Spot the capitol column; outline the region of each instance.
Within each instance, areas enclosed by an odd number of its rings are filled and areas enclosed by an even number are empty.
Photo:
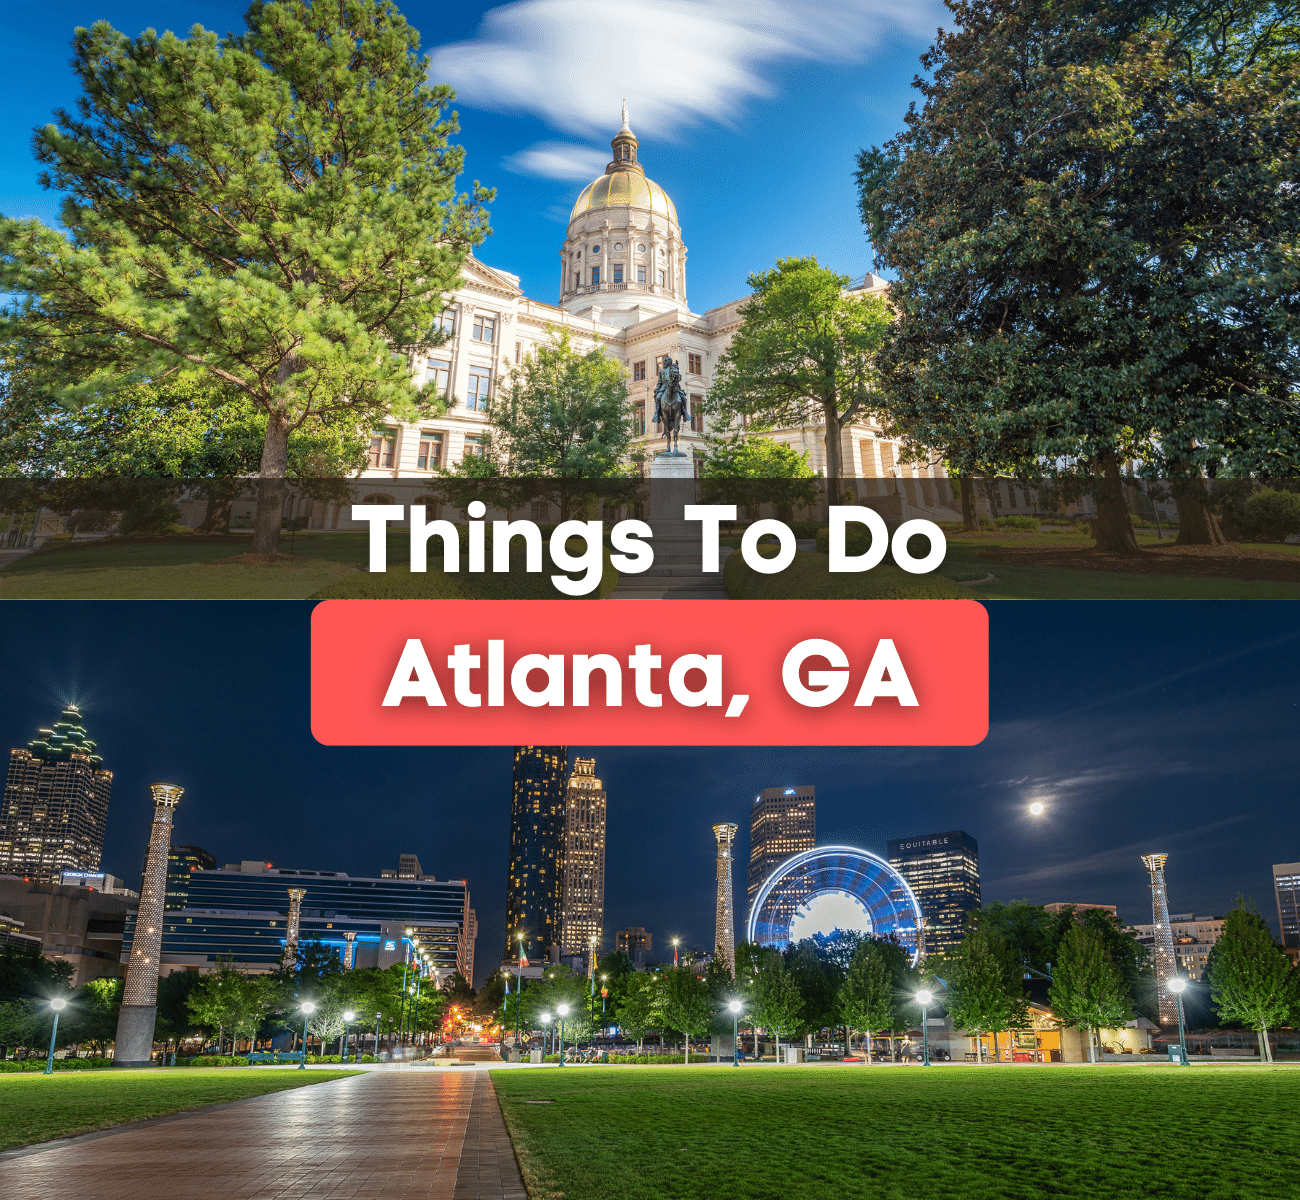
[[[130,959],[127,968],[115,1042],[114,1067],[141,1067],[150,1065],[154,1035],[172,817],[184,789],[175,785],[156,783],[151,786],[155,808]]]

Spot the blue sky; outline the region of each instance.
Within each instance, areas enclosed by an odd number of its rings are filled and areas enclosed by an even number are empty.
[[[494,234],[478,252],[485,262],[520,275],[530,297],[555,302],[558,246],[576,193],[603,170],[625,96],[646,171],[675,199],[688,251],[688,300],[697,313],[745,294],[745,276],[784,255],[811,255],[851,276],[870,269],[869,249],[857,216],[852,176],[856,149],[888,138],[900,127],[921,53],[947,14],[937,0],[619,0],[529,0],[497,6],[410,0],[400,6],[433,58],[433,78],[456,86],[468,177],[499,189],[491,209]],[[0,15],[0,64],[6,83],[5,121],[0,132],[0,214],[55,221],[59,200],[37,186],[30,133],[78,94],[69,65],[72,30],[102,18],[132,36],[149,27],[187,31],[195,22],[222,33],[243,28],[244,0],[7,0]]]

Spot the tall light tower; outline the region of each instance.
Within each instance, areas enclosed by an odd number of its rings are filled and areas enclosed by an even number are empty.
[[[719,823],[712,826],[717,842],[717,881],[715,955],[734,973],[735,965],[734,910],[733,899],[733,858],[732,847],[738,827],[735,823]]]
[[[284,953],[284,962],[291,971],[296,968],[296,950],[298,940],[302,901],[307,893],[305,888],[288,888],[290,901],[286,926],[286,935]]]
[[[1154,956],[1158,987],[1158,1013],[1162,1025],[1175,1023],[1178,1019],[1177,999],[1167,984],[1177,975],[1164,872],[1168,854],[1142,855],[1142,860],[1149,873],[1152,896],[1153,922],[1155,935]]]
[[[130,960],[127,967],[116,1037],[114,1067],[147,1067],[151,1062],[156,1009],[172,818],[184,789],[175,785],[156,783],[150,785],[155,807]]]

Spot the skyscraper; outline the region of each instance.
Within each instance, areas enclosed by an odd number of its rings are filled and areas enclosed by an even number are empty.
[[[765,788],[755,797],[750,818],[750,853],[747,878],[747,908],[751,907],[758,890],[775,869],[793,855],[813,849],[815,845],[815,786]]]
[[[567,788],[564,821],[563,875],[560,942],[562,956],[587,954],[594,936],[598,951],[603,945],[604,883],[606,820],[606,796],[602,782],[595,774],[595,759],[576,758]]]
[[[1279,917],[1279,929],[1283,946],[1295,957],[1295,952],[1300,946],[1300,863],[1285,863],[1273,865],[1275,893]]]
[[[1169,855],[1160,853],[1141,856],[1148,870],[1152,896],[1153,918],[1153,958],[1158,984],[1158,1014],[1162,1025],[1178,1021],[1177,999],[1168,989],[1168,981],[1177,974],[1164,870]]]
[[[515,748],[506,910],[506,959],[517,956],[519,945],[518,935],[522,934],[524,950],[531,957],[543,958],[559,952],[565,832],[565,801],[568,767],[568,748],[564,746],[521,746]]]
[[[51,729],[41,729],[27,748],[12,748],[0,816],[0,873],[13,874],[46,883],[57,882],[65,870],[94,872],[100,867],[113,774],[104,768],[94,742],[89,738],[76,705],[69,705]]]
[[[713,830],[717,844],[715,936],[715,956],[717,960],[724,962],[730,971],[735,971],[735,935],[733,885],[733,845],[738,826],[734,823],[727,822],[713,825]]]
[[[912,889],[923,914],[925,952],[929,954],[944,953],[960,943],[965,913],[980,909],[981,900],[977,841],[963,830],[921,835],[888,841],[887,846],[889,864],[898,870]]]
[[[190,874],[195,871],[215,870],[217,865],[215,857],[196,845],[180,845],[169,848],[166,888],[166,910],[176,910],[188,908]]]

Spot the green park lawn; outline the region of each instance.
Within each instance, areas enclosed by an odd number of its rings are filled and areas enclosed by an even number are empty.
[[[329,1081],[357,1073],[350,1071],[177,1068],[113,1072],[56,1072],[52,1074],[0,1073],[0,1150],[98,1130],[129,1122]]]
[[[1300,1130],[1300,1067],[1134,1066],[1059,1067],[949,1066],[931,1068],[847,1064],[803,1067],[574,1067],[561,1070],[493,1072],[492,1079],[533,1200],[667,1200],[704,1197],[769,1200],[1032,1200],[1039,1197],[1174,1197],[1201,1200],[1250,1200],[1294,1195],[1294,1150]]]

